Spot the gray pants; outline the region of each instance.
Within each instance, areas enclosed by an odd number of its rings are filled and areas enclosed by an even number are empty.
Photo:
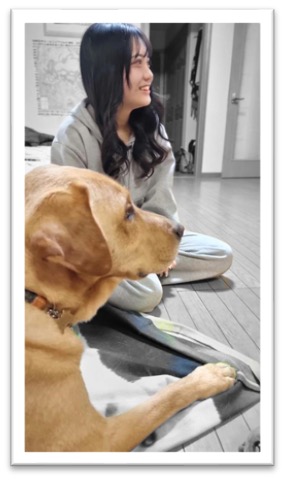
[[[177,258],[177,264],[175,268],[171,270],[167,278],[160,278],[155,274],[151,274],[144,278],[137,281],[125,280],[120,283],[113,293],[109,301],[110,304],[122,309],[131,310],[142,312],[150,312],[161,302],[163,291],[163,285],[168,285],[191,282],[217,277],[227,271],[231,265],[233,257],[231,247],[227,244],[215,238],[201,234],[192,232],[186,232],[181,241]]]

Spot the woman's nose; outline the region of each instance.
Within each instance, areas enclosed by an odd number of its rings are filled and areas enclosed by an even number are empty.
[[[152,81],[154,76],[152,71],[150,67],[150,66],[147,65],[144,72],[144,78]]]

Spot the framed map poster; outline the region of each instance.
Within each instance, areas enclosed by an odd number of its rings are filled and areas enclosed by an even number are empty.
[[[41,116],[61,116],[65,115],[73,108],[75,101],[84,97],[84,93],[81,81],[80,72],[78,66],[79,50],[80,44],[79,40],[72,40],[66,41],[62,40],[45,40],[33,39],[33,56],[34,64],[37,105],[37,114]]]

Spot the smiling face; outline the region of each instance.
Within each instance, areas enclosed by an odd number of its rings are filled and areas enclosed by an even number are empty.
[[[133,41],[132,55],[131,60],[129,76],[129,83],[125,76],[124,81],[123,104],[124,109],[131,111],[137,108],[148,106],[151,101],[150,91],[153,78],[153,74],[150,68],[150,59],[149,59],[146,47],[140,39],[139,41]]]

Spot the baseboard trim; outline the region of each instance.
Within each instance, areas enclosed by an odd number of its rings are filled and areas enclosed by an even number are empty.
[[[200,175],[200,177],[205,177],[203,178],[210,177],[214,177],[216,178],[221,177],[221,173],[217,172],[212,172],[214,173],[208,172],[202,172]]]

